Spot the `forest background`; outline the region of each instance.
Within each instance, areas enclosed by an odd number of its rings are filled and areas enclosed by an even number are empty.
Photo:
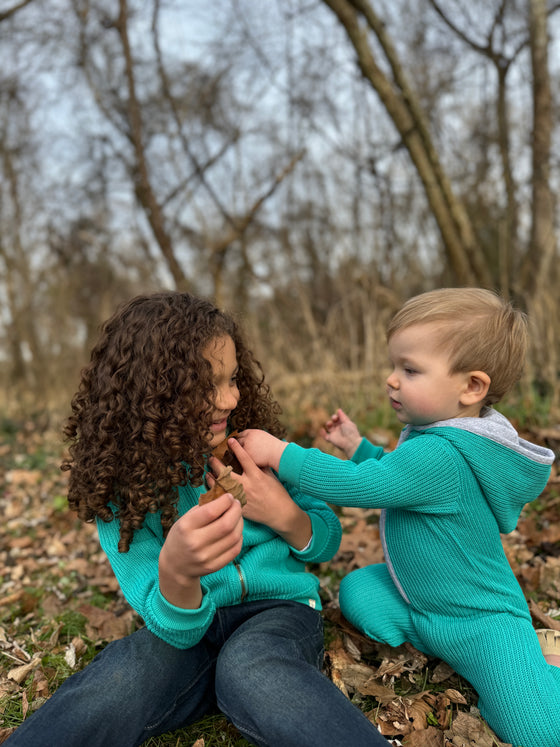
[[[341,404],[365,431],[391,446],[396,430],[382,391],[387,370],[384,330],[387,321],[405,298],[433,287],[476,285],[498,290],[530,314],[531,348],[525,378],[503,411],[542,443],[558,448],[560,327],[557,196],[560,180],[560,3],[547,0],[256,0],[0,0],[0,395],[5,519],[20,505],[58,516],[63,489],[53,476],[52,502],[44,509],[45,494],[28,488],[22,500],[12,481],[20,468],[46,467],[29,454],[60,437],[60,426],[101,323],[119,303],[138,293],[173,287],[208,296],[240,318],[282,406],[291,436],[306,444],[314,442],[320,420]],[[547,611],[560,593],[554,586],[543,607]],[[548,534],[549,547],[560,542]]]

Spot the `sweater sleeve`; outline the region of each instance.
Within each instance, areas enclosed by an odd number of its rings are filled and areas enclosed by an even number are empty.
[[[135,531],[134,538],[127,553],[118,553],[119,529],[118,519],[108,523],[97,521],[100,543],[108,558],[124,595],[130,605],[143,619],[148,629],[166,642],[178,648],[189,648],[197,643],[211,623],[215,613],[215,608],[211,596],[204,593],[204,579],[202,579],[203,597],[200,607],[196,609],[185,609],[177,607],[168,602],[160,591],[158,571],[159,555],[164,539],[146,523],[141,529]]]
[[[351,460],[358,464],[368,459],[381,459],[385,454],[383,447],[374,445],[367,438],[362,438],[362,441],[352,456]]]
[[[374,457],[357,463],[353,460],[342,460],[315,449],[305,449],[291,442],[283,452],[279,467],[279,478],[296,487],[304,493],[332,504],[368,508],[402,508],[430,513],[452,513],[457,512],[460,482],[457,460],[462,458],[446,440],[430,434],[425,434],[420,438],[415,438],[405,441],[394,451],[383,454],[376,451]]]
[[[292,486],[285,486],[292,498],[310,517],[312,526],[312,537],[310,543],[306,549],[301,551],[291,547],[291,552],[305,563],[318,563],[330,560],[337,551],[340,545],[342,534],[342,530],[339,520],[332,510],[325,502],[303,494]]]

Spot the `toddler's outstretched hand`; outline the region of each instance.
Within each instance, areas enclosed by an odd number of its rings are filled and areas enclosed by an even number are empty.
[[[256,429],[248,429],[241,432],[237,439],[258,467],[269,467],[277,471],[279,467],[280,459],[284,450],[288,444],[281,440],[264,431]]]
[[[259,468],[246,450],[242,447],[239,436],[230,440],[230,447],[242,467],[242,474],[233,475],[233,479],[243,485],[246,502],[243,508],[243,517],[270,527],[291,546],[300,549],[307,545],[312,535],[311,521],[306,512],[300,508],[268,467]],[[213,471],[219,471],[222,466],[218,460],[212,458],[209,463]],[[255,434],[261,435],[262,431],[254,431]]]
[[[352,457],[361,442],[362,438],[355,423],[350,419],[342,409],[338,408],[336,412],[332,416],[321,430],[320,435],[326,440],[342,450],[349,460]]]

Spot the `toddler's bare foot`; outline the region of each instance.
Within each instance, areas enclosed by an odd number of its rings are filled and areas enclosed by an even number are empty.
[[[549,664],[560,667],[560,631],[556,631],[551,629],[540,629],[536,631],[544,657]]]

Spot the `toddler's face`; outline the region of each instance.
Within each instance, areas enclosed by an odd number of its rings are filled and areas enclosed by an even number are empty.
[[[461,402],[461,396],[466,390],[469,378],[467,373],[449,374],[449,359],[447,353],[436,345],[438,323],[419,323],[402,329],[394,333],[389,341],[389,356],[393,369],[386,383],[389,400],[400,422],[417,425],[423,425],[437,421],[464,416],[471,413],[466,411]]]
[[[212,418],[210,447],[214,448],[226,438],[226,433],[229,416],[237,406],[240,396],[236,380],[238,368],[235,345],[231,337],[226,335],[215,339],[203,350],[203,357],[211,363],[216,393],[214,401],[215,410]]]

